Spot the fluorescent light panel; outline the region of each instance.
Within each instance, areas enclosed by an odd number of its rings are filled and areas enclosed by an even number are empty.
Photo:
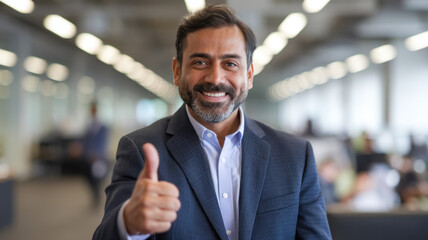
[[[295,94],[300,92],[304,89],[301,89],[300,84],[299,86],[298,79],[295,77],[293,77],[288,80],[288,84],[291,91]]]
[[[264,67],[264,65],[256,64],[253,60],[254,75],[258,75],[259,73],[263,71]]]
[[[253,62],[258,65],[264,66],[270,62],[273,56],[273,54],[270,49],[266,46],[264,45],[260,45],[262,46],[257,47],[254,52],[253,55]]]
[[[369,61],[367,57],[365,55],[361,54],[357,54],[346,59],[347,69],[348,67],[349,72],[354,73],[362,71],[366,69],[369,65]]]
[[[103,45],[99,50],[97,54],[97,58],[101,61],[105,63],[110,65],[115,64],[118,60],[120,55],[120,51],[116,48],[110,45]]]
[[[69,39],[75,36],[76,32],[76,26],[72,23],[66,19],[58,15],[48,15],[44,20],[43,25],[44,23],[44,27],[62,38]]]
[[[268,35],[268,37],[264,40],[263,44],[269,48],[273,54],[277,54],[282,51],[285,46],[287,45],[288,41],[284,34],[280,32],[273,32]]]
[[[321,11],[327,4],[330,0],[304,0],[302,4],[303,9],[307,12],[310,13],[315,13]]]
[[[89,33],[82,33],[78,35],[76,39],[76,44],[79,48],[88,53],[93,55],[97,53],[97,52],[102,45],[103,44],[101,40],[97,37]]]
[[[307,23],[307,19],[305,15],[301,13],[292,13],[286,17],[280,25],[279,27],[279,31],[283,33],[284,33],[287,38],[293,38],[296,36],[303,30]]]
[[[192,13],[197,11],[205,7],[205,0],[185,0],[186,8],[187,6],[188,11]]]
[[[135,81],[139,79],[146,73],[146,69],[141,63],[137,62],[135,62],[133,68],[131,72],[126,75],[131,79]]]
[[[338,61],[337,61],[327,65],[328,76],[332,79],[338,79],[344,77],[347,73],[346,67],[345,63]]]
[[[119,59],[113,66],[116,70],[124,74],[130,74],[133,70],[135,66],[135,60],[131,57],[125,54],[122,54]]]
[[[393,60],[396,56],[396,51],[395,47],[389,44],[379,47],[374,49],[370,51],[370,57],[373,63],[379,64]]]
[[[15,10],[21,13],[26,14],[31,13],[34,9],[34,2],[30,0],[0,0],[0,2],[2,2]]]
[[[67,67],[63,65],[57,63],[53,63],[49,65],[47,71],[47,75],[50,79],[58,81],[64,81],[68,76],[68,72],[69,72]]]
[[[329,80],[328,75],[328,70],[324,67],[321,66],[319,67],[314,68],[311,72],[313,75],[311,75],[312,77],[316,79],[317,80],[312,80],[315,81],[315,84],[321,84],[327,82]]]
[[[43,74],[46,70],[47,66],[47,62],[44,60],[40,58],[33,56],[29,56],[31,57],[27,57],[24,61],[24,67],[26,71],[37,74]]]
[[[408,50],[413,51],[417,51],[428,47],[428,31],[421,33],[410,37],[405,40],[405,45]]]
[[[17,55],[14,53],[6,50],[0,49],[0,65],[6,66],[7,67],[11,67],[15,66],[15,65],[17,61]]]
[[[305,74],[300,74],[296,76],[297,82],[301,88],[305,90],[313,87],[313,85],[310,80],[309,80]]]
[[[292,92],[290,89],[289,84],[287,80],[281,80],[283,81],[279,82],[278,87],[279,92],[278,93],[281,98],[284,98],[289,96],[293,93]]]

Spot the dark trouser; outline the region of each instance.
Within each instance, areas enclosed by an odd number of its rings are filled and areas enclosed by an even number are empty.
[[[87,182],[91,192],[93,200],[94,205],[98,205],[99,204],[100,196],[100,192],[101,178],[98,178],[93,174],[92,167],[93,164],[85,159],[85,160],[82,161],[82,168],[83,166],[82,172]]]

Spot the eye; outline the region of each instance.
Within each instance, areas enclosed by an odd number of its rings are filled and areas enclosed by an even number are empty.
[[[190,63],[193,63],[191,64],[194,69],[201,69],[201,70],[206,68],[208,66],[208,62],[206,60],[200,59],[196,59]]]
[[[225,66],[230,69],[234,69],[238,67],[238,64],[237,63],[232,61],[227,61],[229,62],[225,62]]]
[[[195,60],[193,63],[193,65],[197,65],[202,66],[203,65],[207,65],[207,63],[205,61],[201,60]]]

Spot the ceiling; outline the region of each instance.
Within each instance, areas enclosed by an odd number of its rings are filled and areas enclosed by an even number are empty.
[[[391,39],[403,38],[428,30],[428,0],[333,0],[319,13],[305,13],[301,7],[302,0],[206,0],[206,4],[218,4],[225,3],[233,7],[241,18],[254,30],[260,45],[268,34],[276,30],[284,18],[292,12],[304,12],[308,19],[308,23],[304,30],[295,38],[290,40],[285,49],[275,57],[255,79],[255,87],[250,97],[264,97],[268,87],[274,83],[292,75],[335,60],[340,60],[353,53],[361,41],[387,41]],[[0,13],[5,13],[36,27],[54,37],[58,37],[44,29],[42,24],[44,17],[50,14],[58,14],[76,24],[78,33],[89,32],[101,38],[104,43],[117,47],[121,52],[129,55],[168,81],[172,82],[171,61],[175,54],[174,46],[176,29],[181,19],[187,12],[184,0],[34,0],[35,8],[31,14],[20,14],[8,8],[5,4],[0,4]]]

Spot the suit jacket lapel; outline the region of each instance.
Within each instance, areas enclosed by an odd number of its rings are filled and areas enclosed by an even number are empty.
[[[268,144],[260,139],[265,134],[256,123],[246,117],[244,135],[242,142],[242,159],[241,180],[239,206],[239,239],[242,240],[250,239],[253,228],[254,222],[262,191],[269,158],[270,149]]]
[[[207,161],[198,137],[186,114],[184,106],[172,117],[167,132],[174,135],[167,143],[167,146],[174,158],[180,166],[187,178],[190,185],[194,191],[197,198],[205,212],[213,227],[217,232],[221,239],[228,239],[224,226],[223,221],[215,193],[211,175]]]

